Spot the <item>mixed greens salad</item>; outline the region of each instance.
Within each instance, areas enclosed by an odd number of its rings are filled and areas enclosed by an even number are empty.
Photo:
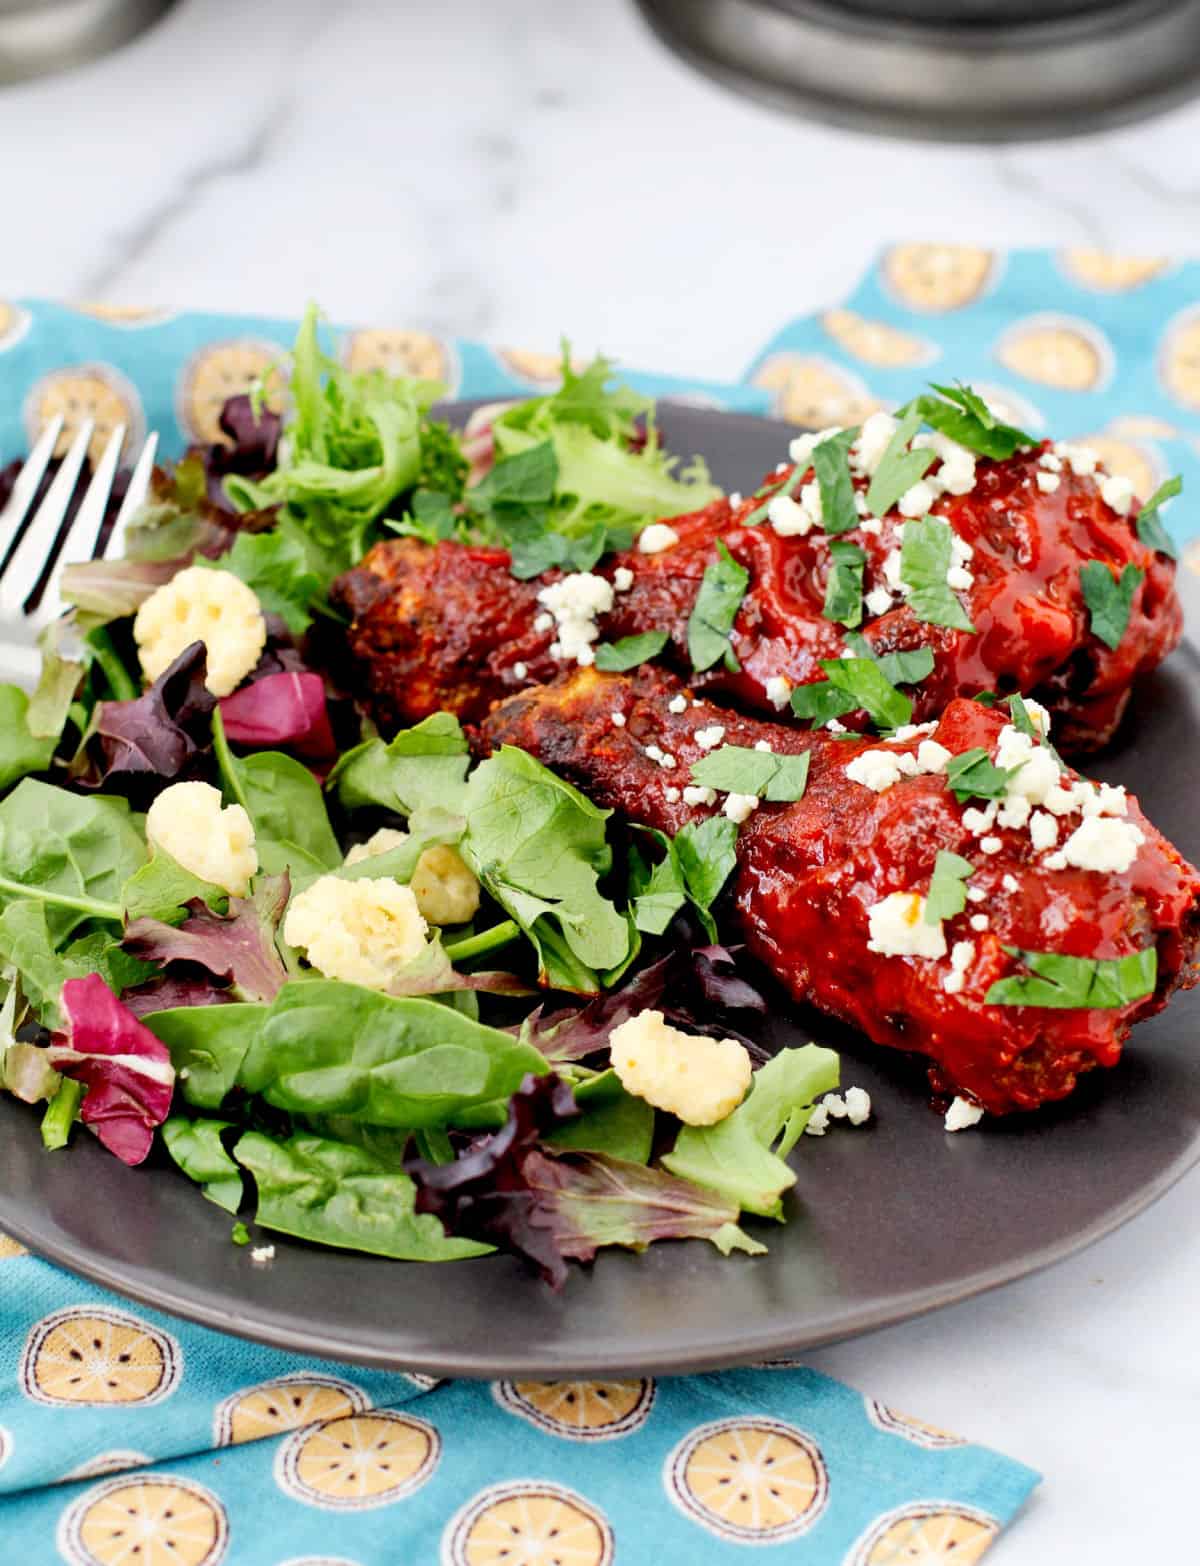
[[[458,720],[443,712],[384,741],[338,685],[330,582],[387,532],[503,542],[518,574],[588,566],[653,518],[702,506],[718,494],[698,459],[683,469],[661,447],[650,403],[612,380],[604,360],[576,374],[565,353],[561,391],[480,414],[461,436],[432,413],[437,386],[346,370],[322,350],[311,311],[296,342],[286,419],[255,393],[226,406],[223,444],[194,451],[156,483],[130,534],[128,558],[71,568],[63,588],[76,609],[48,633],[37,691],[0,686],[0,1089],[41,1109],[44,1145],[62,1149],[82,1125],[127,1165],[174,1163],[250,1237],[248,1225],[404,1260],[450,1260],[501,1247],[528,1257],[553,1284],[602,1246],[701,1236],[725,1251],[764,1249],[741,1216],[780,1219],[794,1174],[784,1159],[839,1076],[836,1055],[812,1045],[766,1057],[742,1030],[767,1003],[718,939],[714,912],[734,863],[735,823],[717,816],[677,834],[629,832],[534,758],[509,747],[473,766]],[[630,1091],[613,1064],[613,1036],[650,1012],[701,1050],[734,1047],[757,1066],[718,1108],[695,1112]],[[211,617],[237,630],[219,661],[200,636],[168,659],[161,628]]]

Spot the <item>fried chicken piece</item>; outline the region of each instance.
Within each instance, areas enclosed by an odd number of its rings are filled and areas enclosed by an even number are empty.
[[[1079,775],[1065,770],[1057,783],[1069,800],[1047,796],[1061,814],[1037,807],[1055,826],[1055,845],[1046,847],[1047,827],[1015,826],[979,798],[960,805],[936,764],[978,746],[994,757],[1010,715],[964,699],[952,702],[936,725],[894,741],[840,738],[731,714],[693,695],[671,675],[645,668],[631,678],[582,670],[499,705],[481,728],[485,749],[510,744],[527,750],[605,807],[672,834],[722,807],[691,804],[683,794],[692,764],[721,744],[770,746],[776,754],[809,752],[807,791],[795,804],[760,803],[740,830],[734,904],[749,948],[796,997],[861,1030],[872,1042],[928,1056],[931,1082],[938,1094],[967,1096],[994,1114],[1029,1109],[1070,1094],[1079,1075],[1097,1065],[1113,1066],[1132,1024],[1161,1010],[1174,988],[1195,984],[1200,922],[1200,875],[1144,817],[1134,798],[1088,787],[1086,808],[1068,796]],[[1155,993],[1119,1007],[1065,1009],[987,1004],[992,983],[1024,970],[1006,948],[1109,960],[1152,946],[1158,951]],[[923,931],[940,955],[891,954],[876,909],[892,893],[927,893],[939,849],[961,855],[973,865],[963,911]],[[1112,872],[1072,867],[1052,857],[1101,803],[1119,838],[1132,828],[1142,835],[1127,869]],[[854,761],[868,752],[883,753],[872,768],[907,769],[879,791],[855,779],[871,769]],[[899,930],[898,947],[917,929]]]
[[[974,486],[966,495],[943,494],[930,508],[969,549],[970,586],[957,594],[976,630],[968,632],[920,621],[895,587],[903,517],[893,510],[879,525],[842,535],[865,552],[863,633],[877,654],[926,647],[934,654],[934,670],[912,692],[917,722],[936,715],[953,697],[993,690],[1034,694],[1055,714],[1060,745],[1077,752],[1107,741],[1121,718],[1135,677],[1156,667],[1180,639],[1182,619],[1171,560],[1140,543],[1131,514],[1121,515],[1104,501],[1096,477],[1040,467],[1041,447],[1002,461],[978,460]],[[565,660],[552,651],[559,630],[536,596],[561,573],[522,583],[509,576],[503,550],[395,538],[379,544],[334,586],[334,600],[352,616],[347,640],[376,720],[389,729],[447,708],[469,722],[481,719],[494,701],[560,673]],[[688,623],[705,570],[717,557],[718,538],[751,576],[730,638],[740,669],[718,665],[694,676],[694,687],[740,708],[785,714],[788,688],[825,678],[819,663],[844,653],[846,629],[822,614],[831,561],[829,538],[819,527],[783,538],[769,522],[745,525],[760,503],[753,497],[732,508],[725,499],[670,523],[678,542],[657,554],[629,552],[608,557],[597,571],[611,583],[631,582],[596,623],[605,642],[654,629],[669,633],[663,660],[689,674]],[[1117,575],[1130,563],[1145,573],[1133,596],[1128,625],[1115,651],[1092,634],[1079,566],[1092,559],[1108,563]],[[1048,493],[1038,479],[1058,481]]]

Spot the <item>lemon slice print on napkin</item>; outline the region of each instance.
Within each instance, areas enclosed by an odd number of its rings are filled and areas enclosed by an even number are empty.
[[[194,1566],[214,1566],[223,1558],[229,1538],[225,1510],[213,1494],[191,1481],[167,1475],[116,1481],[85,1494],[65,1512],[59,1526],[57,1542],[60,1554],[73,1566]]]
[[[125,1405],[158,1403],[176,1389],[181,1371],[181,1354],[175,1341],[166,1333],[126,1313],[102,1307],[69,1308],[42,1319],[31,1331],[20,1365],[20,1383],[25,1396],[45,1404]]]
[[[1060,265],[1065,274],[1074,281],[1098,292],[1114,293],[1131,291],[1164,274],[1173,264],[1166,257],[1139,257],[1083,248],[1069,248],[1060,253]]]
[[[332,1419],[323,1424],[297,1433],[280,1448],[275,1467],[276,1480],[285,1492],[308,1504],[333,1509],[363,1509],[389,1504],[413,1493],[430,1478],[441,1456],[441,1437],[432,1425],[403,1414],[381,1411]]]
[[[1079,444],[1094,449],[1107,472],[1127,478],[1133,486],[1135,496],[1142,500],[1148,500],[1168,474],[1168,464],[1162,451],[1150,440],[1122,438],[1106,430],[1082,436]]]
[[[356,373],[382,369],[387,375],[441,381],[447,388],[447,395],[453,395],[459,385],[460,377],[453,349],[449,343],[427,332],[401,329],[374,328],[351,332],[344,340],[342,356],[346,368]]]
[[[104,301],[73,301],[70,307],[79,313],[112,326],[134,330],[162,324],[171,319],[175,312],[160,308],[109,303]]]
[[[27,1254],[26,1248],[14,1239],[0,1232],[0,1261]]]
[[[946,313],[962,309],[976,302],[994,285],[1000,269],[1000,260],[995,252],[974,246],[932,243],[907,243],[889,248],[881,261],[881,275],[885,287],[896,301],[912,310],[925,313]]]
[[[914,367],[930,363],[939,357],[941,350],[935,343],[901,330],[883,321],[871,320],[847,309],[832,309],[822,313],[818,320],[825,332],[849,354],[867,364],[890,368]]]
[[[933,1450],[968,1445],[964,1438],[921,1419],[892,1408],[874,1399],[866,1398],[865,1409],[870,1422],[882,1431],[899,1436],[919,1446]]]
[[[135,1450],[111,1449],[102,1452],[78,1465],[62,1476],[59,1482],[66,1483],[98,1478],[150,1465],[154,1460],[150,1455]]]
[[[1200,307],[1194,306],[1178,316],[1169,324],[1164,337],[1159,363],[1159,375],[1164,389],[1174,400],[1189,409],[1200,409]]]
[[[772,411],[779,417],[816,430],[838,425],[846,427],[860,423],[882,405],[860,378],[823,358],[784,352],[771,356],[754,372],[753,383],[773,393]]]
[[[499,1405],[550,1434],[569,1440],[588,1441],[612,1439],[632,1433],[645,1423],[654,1401],[654,1382],[647,1379],[621,1381],[497,1382],[493,1390]]]
[[[845,1566],[975,1566],[998,1535],[999,1526],[996,1520],[974,1509],[956,1504],[932,1501],[912,1503],[876,1520],[847,1556]]]
[[[0,299],[0,353],[12,347],[23,338],[31,323],[29,314],[16,305]]]
[[[668,1494],[683,1513],[719,1537],[740,1542],[768,1545],[806,1533],[823,1511],[829,1495],[828,1473],[819,1449],[809,1437],[781,1420],[737,1417],[701,1426],[686,1437],[668,1457],[663,1477]]]
[[[312,1372],[303,1372],[274,1379],[234,1394],[219,1405],[214,1416],[214,1444],[218,1446],[235,1445],[367,1410],[371,1400],[358,1388],[334,1377]]]
[[[501,348],[496,350],[497,356],[506,370],[516,378],[539,390],[553,389],[561,383],[562,354],[522,348]],[[581,356],[572,355],[569,362],[573,371],[578,374],[586,367],[588,360]]]
[[[283,405],[285,354],[276,344],[252,339],[235,339],[210,344],[194,354],[184,367],[177,384],[176,411],[178,421],[189,441],[207,444],[226,441],[219,425],[221,411],[228,398],[248,393],[265,377],[265,406],[279,412]]]
[[[550,1483],[531,1481],[494,1486],[480,1493],[452,1519],[443,1540],[442,1557],[444,1566],[548,1566],[557,1559],[565,1566],[610,1566],[614,1558],[614,1536],[606,1519],[594,1506],[572,1491]]]
[[[1017,322],[1004,333],[996,347],[996,357],[1008,369],[1028,379],[1062,391],[1097,391],[1106,385],[1112,376],[1115,359],[1112,347],[1097,326],[1078,317],[1040,313]]]
[[[49,421],[61,414],[65,422],[54,451],[63,454],[86,419],[95,421],[89,445],[89,455],[94,464],[99,459],[118,425],[125,424],[124,454],[139,450],[145,435],[145,424],[140,397],[131,382],[114,366],[98,363],[86,363],[52,371],[35,383],[24,403],[23,420],[30,445]]]

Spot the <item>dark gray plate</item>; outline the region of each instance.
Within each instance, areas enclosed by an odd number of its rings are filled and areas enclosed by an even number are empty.
[[[555,1297],[508,1257],[444,1265],[408,1265],[313,1248],[274,1236],[275,1260],[261,1268],[229,1240],[231,1220],[168,1168],[128,1170],[83,1134],[68,1153],[44,1154],[34,1113],[9,1099],[0,1104],[0,1226],[42,1254],[123,1294],[197,1321],[307,1354],[435,1373],[484,1376],[684,1371],[766,1358],[888,1325],[1030,1273],[1103,1236],[1156,1199],[1200,1157],[1200,998],[1197,991],[1139,1030],[1120,1067],[1086,1081],[1070,1106],[949,1136],[927,1106],[921,1070],[809,1015],[770,1023],[766,1036],[777,1045],[813,1039],[843,1048],[845,1080],[870,1090],[878,1116],[866,1130],[839,1127],[822,1139],[804,1139],[793,1157],[799,1180],[790,1223],[754,1227],[771,1248],[768,1257],[724,1259],[700,1242],[656,1246],[643,1256],[605,1255]],[[1154,821],[1193,859],[1200,851],[1200,825],[1191,778],[1200,750],[1197,657],[1187,648],[1138,692],[1133,720],[1095,775],[1131,784]],[[674,450],[703,450],[721,482],[748,490],[786,449],[787,427],[703,410],[664,409],[663,424]]]

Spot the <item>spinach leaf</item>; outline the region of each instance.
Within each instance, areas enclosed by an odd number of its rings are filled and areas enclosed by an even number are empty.
[[[1146,573],[1131,563],[1126,564],[1119,578],[1115,578],[1109,566],[1102,561],[1090,560],[1080,567],[1080,581],[1090,615],[1091,632],[1113,650],[1119,646],[1128,626],[1133,598]]]
[[[44,771],[49,768],[57,742],[57,734],[44,738],[36,738],[31,732],[28,719],[29,698],[23,690],[13,685],[0,685],[0,790],[5,790],[20,779],[31,773]],[[78,679],[77,673],[72,679],[72,694]]]
[[[237,1081],[245,1055],[264,1028],[270,1007],[258,1003],[230,1003],[217,1005],[188,1005],[152,1012],[141,1019],[169,1050],[176,1073],[176,1093],[193,1107],[217,1110]]]
[[[162,849],[156,849],[147,863],[132,875],[122,889],[121,900],[126,920],[132,922],[140,918],[151,918],[172,924],[182,919],[185,906],[194,899],[199,899],[213,909],[225,907],[229,894],[222,888],[204,881],[185,869]]]
[[[236,1160],[253,1175],[258,1195],[256,1219],[264,1227],[312,1242],[406,1260],[449,1261],[487,1254],[490,1247],[468,1240],[448,1238],[438,1218],[415,1213],[415,1186],[410,1176],[377,1158],[365,1149],[301,1133],[281,1141],[253,1131],[245,1133],[233,1148]]]
[[[236,1213],[243,1197],[243,1176],[221,1140],[221,1132],[231,1129],[232,1122],[210,1119],[191,1120],[180,1116],[171,1116],[162,1127],[162,1135],[169,1154],[181,1170],[201,1187],[203,1195],[228,1212]]]
[[[635,846],[630,849],[630,902],[636,927],[646,934],[661,935],[687,900],[686,882],[673,841],[656,830],[653,834],[665,848],[662,859],[652,866],[647,865]]]
[[[807,752],[795,755],[773,753],[728,744],[724,744],[691,765],[691,777],[695,783],[724,791],[751,794],[770,802],[795,802],[804,796],[811,757]]]
[[[1178,551],[1162,520],[1159,508],[1182,491],[1183,481],[1181,476],[1176,475],[1164,482],[1139,512],[1136,519],[1138,538],[1144,545],[1173,559],[1178,560]]]
[[[750,572],[733,558],[723,541],[717,540],[718,559],[706,568],[688,624],[688,651],[693,668],[700,673],[723,659],[726,668],[735,673],[740,668],[730,642],[730,636],[749,582]]]
[[[651,869],[647,867],[635,848],[631,852],[631,900],[636,927],[648,934],[662,934],[685,902],[690,902],[710,941],[718,939],[710,908],[736,863],[737,826],[722,814],[686,824],[673,839],[654,829],[644,829],[664,850],[664,858]]]
[[[281,752],[264,751],[242,758],[235,757],[226,740],[219,707],[213,711],[213,744],[225,795],[245,808],[254,826],[260,868],[272,876],[289,870],[296,886],[324,872],[341,867],[342,853],[331,828],[320,785],[306,766]]]
[[[379,739],[370,739],[342,756],[325,783],[344,809],[351,811],[366,806],[379,806],[406,816],[422,810],[438,809],[461,814],[465,797],[465,779],[469,764],[468,745],[457,718],[443,711],[429,717],[413,727],[399,732],[389,744]]]
[[[0,903],[23,896],[46,902],[48,927],[56,944],[88,917],[120,922],[120,896],[126,880],[146,862],[147,853],[141,832],[125,800],[99,795],[81,796],[26,777],[0,804]]]
[[[661,630],[654,630],[619,639],[616,643],[599,643],[595,650],[595,668],[605,672],[624,672],[652,659],[662,652],[669,639],[669,632]]]
[[[0,915],[0,961],[19,970],[21,992],[42,1026],[54,1029],[64,1026],[59,1007],[59,997],[64,981],[97,972],[118,996],[124,988],[145,982],[157,969],[123,952],[118,936],[95,931],[68,945],[63,951],[57,951],[48,921],[49,905],[29,899],[12,901]]]
[[[464,811],[468,825],[460,850],[480,882],[527,934],[539,952],[544,982],[569,988],[597,989],[596,970],[614,969],[627,955],[630,937],[625,919],[598,890],[598,879],[611,869],[611,853],[604,834],[608,815],[522,750],[506,746],[478,766],[468,781]]]
[[[985,997],[985,1003],[1012,1006],[1035,1006],[1060,1009],[1088,1008],[1107,1009],[1122,1007],[1154,993],[1157,973],[1157,950],[1152,946],[1118,959],[1088,959],[1059,954],[1032,952],[1005,946],[1007,954],[1016,957],[1030,970],[1030,975],[1016,975],[994,981]]]
[[[737,1109],[713,1127],[683,1127],[673,1150],[662,1159],[664,1166],[676,1175],[729,1197],[743,1210],[782,1220],[781,1194],[795,1183],[796,1176],[784,1161],[806,1127],[816,1098],[838,1086],[840,1070],[837,1053],[812,1045],[782,1050],[755,1073],[749,1095]]]
[[[347,1116],[373,1125],[412,1128],[458,1124],[466,1112],[513,1094],[526,1074],[544,1072],[547,1063],[534,1048],[436,1002],[418,997],[396,998],[338,981],[304,979],[285,984],[256,1031],[238,1071],[237,1085],[294,1114]],[[174,1056],[174,1041],[165,1039]],[[215,1008],[228,1016],[230,1007]]]
[[[737,827],[731,820],[721,815],[685,825],[675,837],[674,844],[683,873],[689,896],[699,909],[707,911],[721,890],[736,864]]]
[[[906,523],[901,548],[900,578],[911,590],[907,601],[915,616],[922,621],[971,632],[974,628],[963,606],[947,582],[947,574],[952,564],[952,529],[944,520],[929,516]]]
[[[924,919],[927,924],[936,924],[963,912],[967,901],[965,881],[975,869],[968,860],[950,851],[938,850],[925,907]]]
[[[848,460],[849,449],[861,431],[856,426],[828,438],[813,449],[812,463],[821,498],[823,531],[829,536],[835,536],[858,527],[860,522],[855,503],[855,493]]]
[[[643,1100],[627,1093],[613,1069],[573,1086],[575,1102],[581,1113],[579,1119],[567,1120],[543,1138],[552,1146],[601,1153],[633,1163],[647,1164],[651,1153],[655,1118],[653,1108]]]

